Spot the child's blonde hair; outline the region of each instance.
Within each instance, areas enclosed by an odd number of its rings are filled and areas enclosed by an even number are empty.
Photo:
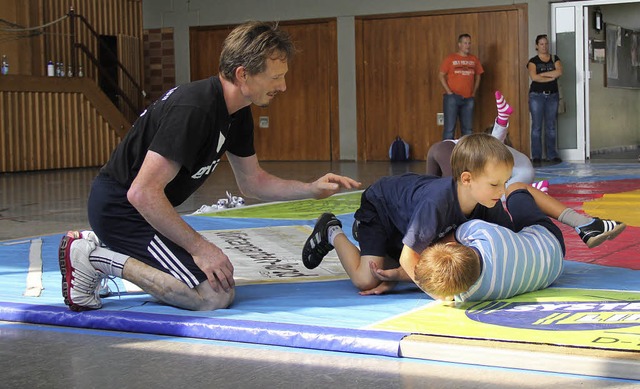
[[[458,141],[451,154],[451,161],[452,175],[458,180],[460,180],[462,173],[466,171],[475,174],[480,174],[484,171],[486,164],[490,161],[497,161],[506,163],[512,168],[514,164],[513,155],[503,143],[496,138],[488,134],[482,133],[473,133],[475,134],[465,135]]]
[[[417,285],[424,291],[430,295],[442,297],[447,296],[453,296],[466,291],[475,283],[480,276],[481,269],[479,257],[475,250],[462,244],[452,243],[437,243],[430,246],[423,251],[415,268],[415,277]]]

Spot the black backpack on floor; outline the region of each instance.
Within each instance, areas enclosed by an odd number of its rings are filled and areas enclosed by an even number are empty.
[[[389,157],[392,162],[401,161],[409,161],[409,144],[403,140],[400,136],[397,136],[390,146],[389,151]]]

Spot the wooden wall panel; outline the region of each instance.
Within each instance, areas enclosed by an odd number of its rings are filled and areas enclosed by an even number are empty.
[[[287,88],[286,92],[276,97],[268,108],[252,107],[255,125],[255,146],[258,157],[262,160],[296,160],[325,161],[339,158],[339,139],[337,93],[337,41],[335,20],[280,23],[280,28],[290,33],[299,52],[289,64],[289,71],[286,76]],[[234,26],[193,28],[190,32],[191,64],[191,75],[193,80],[205,78],[217,73],[219,57],[223,41]],[[269,120],[269,128],[259,128],[259,116],[267,116]]]
[[[81,93],[41,93],[19,92],[0,92],[0,102],[3,112],[3,119],[0,123],[3,149],[0,161],[0,172],[10,172],[95,166],[99,166],[105,163],[111,151],[119,140],[106,122],[99,114],[95,108],[88,105]],[[81,117],[82,121],[73,120],[74,117]],[[28,108],[29,115],[26,110],[21,107]]]
[[[109,110],[104,108],[108,100],[90,80],[77,79],[67,80],[53,79],[46,77],[36,79],[26,76],[5,76],[0,91],[0,173],[11,172],[97,166],[104,164],[128,127],[128,121],[111,105]]]
[[[528,95],[528,81],[526,69],[527,55],[526,36],[518,33],[522,27],[519,21],[520,12],[512,11],[481,12],[478,16],[478,37],[509,37],[508,39],[494,40],[487,41],[483,39],[474,45],[485,69],[480,88],[479,94],[482,98],[478,114],[480,122],[480,130],[492,125],[496,114],[494,96],[495,90],[499,90],[503,93],[514,108],[514,113],[510,119],[509,137],[515,148],[528,154],[529,146],[529,126],[528,122],[529,114],[527,95]]]
[[[141,1],[135,0],[114,0],[106,1],[84,0],[73,1],[73,8],[76,15],[82,15],[88,22],[98,35],[105,35],[118,37],[118,42],[124,44],[116,54],[127,70],[134,78],[135,82],[144,89],[142,42],[143,38],[142,21],[142,8]],[[65,63],[65,73],[74,55],[78,65],[82,65],[86,77],[98,82],[98,71],[85,54],[77,50],[72,51],[70,33],[70,19],[67,18],[46,28],[46,34],[44,38],[44,51],[42,65],[39,69],[34,69],[32,75],[41,76],[46,75],[46,64],[48,60]],[[43,11],[43,24],[60,19],[70,13],[70,3],[63,0],[41,0],[41,7]],[[80,20],[76,20],[75,25],[76,41],[83,44],[97,57],[99,49],[99,43],[87,27]],[[133,92],[128,80],[120,77],[120,88],[127,92],[127,96],[135,103],[140,99],[138,92]],[[130,113],[125,110],[124,114],[129,117]],[[77,67],[72,73],[77,74]]]
[[[71,3],[64,0],[5,0],[0,8],[0,16],[14,23],[28,27],[47,25],[39,36],[10,43],[18,48],[10,57],[10,76],[4,77],[0,86],[0,151],[0,172],[6,172],[92,166],[98,166],[104,163],[119,140],[126,132],[137,113],[129,108],[126,119],[97,86],[98,76],[96,70],[83,53],[72,50],[70,19],[68,15],[71,4],[76,14],[84,16],[99,35],[115,36],[119,38],[119,58],[139,86],[143,87],[142,48],[142,0],[112,0],[108,1],[76,0]],[[85,78],[46,78],[46,61],[64,62],[66,72],[75,54],[83,67]],[[80,21],[76,21],[77,42],[84,43],[97,57],[98,41]],[[121,74],[119,85],[134,103],[142,100],[139,91]]]
[[[38,5],[34,6],[34,2],[39,0],[2,0],[0,3],[0,17],[3,21],[0,26],[3,30],[0,34],[0,53],[7,55],[10,66],[9,74],[32,74],[34,63],[32,59],[33,54],[41,51],[41,43],[42,39],[39,37],[32,37],[33,33],[28,31],[18,31],[10,32],[5,29],[15,29],[15,25],[25,27],[37,25]]]
[[[476,100],[474,119],[474,131],[479,132],[492,125],[496,115],[494,92],[500,89],[516,111],[511,119],[510,136],[516,147],[528,154],[528,108],[526,104],[527,81],[524,65],[526,61],[526,27],[522,14],[526,12],[526,5],[467,10],[439,11],[429,13],[373,16],[356,19],[357,79],[358,117],[358,158],[362,160],[388,160],[388,146],[397,134],[401,136],[411,145],[412,159],[424,160],[429,147],[442,139],[442,127],[436,124],[437,113],[442,112],[443,89],[438,79],[439,65],[446,55],[457,50],[457,36],[465,32],[472,36],[472,53],[479,57],[485,70]]]

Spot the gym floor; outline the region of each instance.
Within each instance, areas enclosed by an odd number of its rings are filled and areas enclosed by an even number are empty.
[[[4,387],[16,388],[162,387],[271,388],[323,388],[329,386],[340,388],[389,387],[394,388],[432,387],[445,388],[514,387],[540,387],[558,385],[568,388],[619,388],[636,386],[637,382],[612,379],[489,367],[404,358],[393,358],[182,338],[5,322],[0,322],[0,380]],[[92,168],[37,172],[0,174],[0,241],[60,233],[70,229],[87,229],[86,200],[91,181],[98,169]],[[354,162],[266,162],[261,165],[268,171],[282,177],[311,181],[329,171],[350,176],[361,181],[364,188],[381,176],[409,172],[424,172],[424,162],[391,164],[387,162],[358,163]],[[229,164],[222,163],[203,187],[178,209],[183,214],[191,213],[204,204],[210,204],[225,196],[225,191],[239,194]],[[599,155],[587,162],[596,170],[599,163],[621,163],[638,164],[638,151]]]

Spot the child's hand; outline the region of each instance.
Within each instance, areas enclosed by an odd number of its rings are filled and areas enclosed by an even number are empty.
[[[381,282],[378,286],[372,289],[364,291],[359,292],[360,295],[380,295],[385,293],[393,289],[397,283],[398,282],[394,282],[386,281],[385,282]]]
[[[383,282],[387,281],[391,281],[398,282],[398,281],[413,282],[408,275],[401,266],[393,269],[382,269],[377,266],[375,262],[371,261],[373,262],[369,262],[369,266],[371,273],[373,277]]]

